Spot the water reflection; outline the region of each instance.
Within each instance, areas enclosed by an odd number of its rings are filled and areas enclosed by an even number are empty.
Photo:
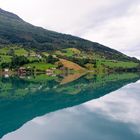
[[[83,104],[71,108],[65,109],[51,113],[41,117],[36,118],[26,124],[20,129],[14,132],[3,137],[3,140],[29,140],[31,139],[38,140],[86,140],[84,139],[91,140],[95,139],[98,140],[125,140],[123,139],[132,140],[140,140],[140,111],[139,102],[140,96],[139,92],[140,88],[140,83],[135,83],[137,84],[132,84],[105,96],[97,100],[93,100]]]
[[[92,139],[100,134],[99,129],[101,129],[100,132],[105,131],[104,137],[109,134],[113,137],[117,132],[122,130],[122,134],[125,133],[124,129],[125,127],[128,134],[128,126],[126,122],[118,131],[120,125],[117,119],[110,119],[114,116],[109,114],[114,114],[115,117],[120,116],[119,110],[124,111],[128,111],[127,104],[129,104],[128,100],[124,102],[126,106],[122,107],[121,100],[123,104],[124,94],[120,96],[123,89],[121,89],[120,94],[117,90],[118,97],[115,97],[114,94],[109,94],[108,96],[113,95],[113,96],[108,98],[106,96],[100,99],[75,107],[68,109],[66,109],[52,113],[51,112],[61,109],[73,106],[78,105],[87,101],[101,97],[120,88],[125,85],[129,83],[137,81],[139,78],[138,74],[127,73],[125,74],[116,74],[112,75],[104,76],[87,75],[75,80],[71,80],[62,84],[63,78],[61,77],[46,77],[42,75],[32,78],[33,77],[21,79],[17,77],[6,78],[1,78],[0,83],[0,124],[0,136],[7,135],[3,139],[12,140],[26,140],[35,139],[44,140],[49,139],[47,140],[70,139]],[[31,121],[20,129],[8,135],[6,134],[19,128],[28,121]],[[38,116],[41,116],[48,113],[50,114],[39,118],[33,119]],[[118,128],[117,130],[110,130],[115,127]],[[110,129],[106,130],[107,125]],[[139,91],[135,90],[135,94]],[[126,92],[126,97],[129,93]],[[125,89],[125,91],[131,91]],[[105,117],[104,114],[107,114]]]

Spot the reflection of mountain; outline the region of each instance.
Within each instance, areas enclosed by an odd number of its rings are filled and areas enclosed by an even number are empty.
[[[60,84],[61,84],[61,85],[69,83],[74,81],[78,79],[84,75],[86,74],[84,73],[74,73],[76,74],[71,74],[67,76],[64,77],[64,80],[63,78]]]
[[[103,77],[99,76],[85,76],[79,79],[67,84],[61,85],[54,80],[44,81],[38,82],[37,79],[23,80],[16,78],[4,79],[3,77],[0,81],[0,130],[0,137],[1,137],[9,132],[13,131],[17,129],[23,125],[23,124],[37,116],[40,116],[53,111],[80,104],[87,101],[98,98],[115,90],[116,90],[129,83],[134,82],[139,79],[139,75],[135,74],[123,74],[119,75],[115,74],[117,75],[111,75]]]

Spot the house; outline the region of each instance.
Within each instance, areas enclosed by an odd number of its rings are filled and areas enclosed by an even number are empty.
[[[56,70],[56,68],[51,68],[52,70]]]
[[[51,55],[55,58],[57,58],[57,56],[55,55]]]
[[[18,70],[19,73],[26,73],[26,68],[24,67],[20,67]]]
[[[5,67],[4,72],[9,72],[9,70],[10,69],[6,68]]]
[[[37,54],[37,57],[40,59],[43,57],[39,54]]]

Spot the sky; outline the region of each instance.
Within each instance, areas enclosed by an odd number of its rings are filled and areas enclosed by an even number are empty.
[[[139,40],[140,34],[140,0],[0,0],[0,8],[14,13],[18,15],[26,21],[32,24],[43,27],[47,29],[52,30],[59,32],[70,34],[84,38],[92,41],[97,42],[120,51],[130,56],[136,57],[140,59],[140,38]]]

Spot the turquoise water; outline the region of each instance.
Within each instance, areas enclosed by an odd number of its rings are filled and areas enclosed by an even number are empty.
[[[125,74],[118,74],[102,76],[92,75],[88,75],[73,79],[72,81],[67,81],[63,79],[66,77],[45,78],[41,80],[40,77],[23,77],[25,78],[13,77],[8,78],[0,77],[0,82],[0,136],[2,140],[94,140],[139,140],[140,138],[140,83],[138,74],[131,74],[127,73]]]

